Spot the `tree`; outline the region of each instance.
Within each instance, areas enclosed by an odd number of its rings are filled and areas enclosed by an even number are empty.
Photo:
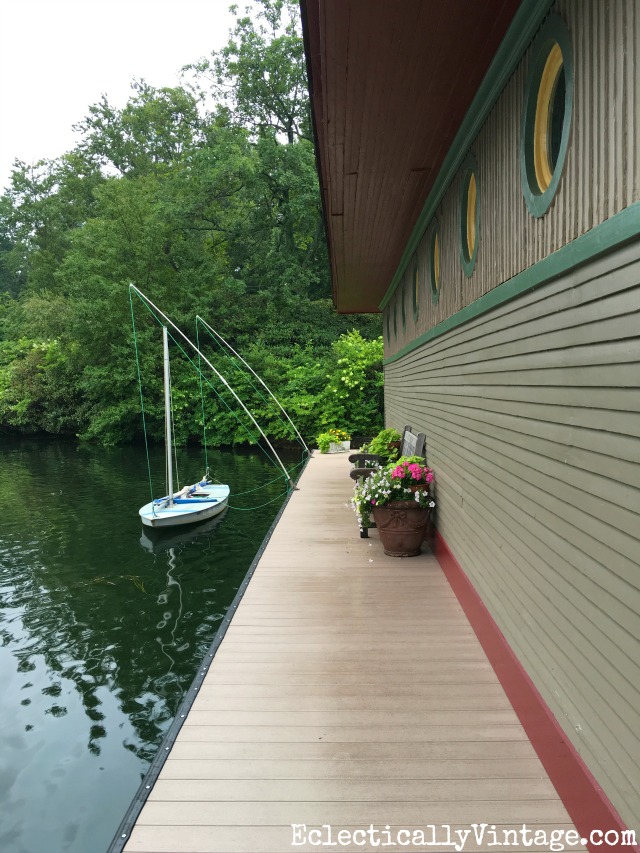
[[[190,87],[156,88],[135,80],[128,104],[116,109],[103,96],[76,127],[81,137],[74,151],[31,168],[18,163],[8,192],[0,199],[0,423],[21,429],[76,433],[88,439],[114,444],[140,436],[141,425],[136,366],[131,337],[128,284],[133,281],[189,335],[197,312],[211,322],[287,400],[308,437],[327,425],[368,432],[379,417],[380,358],[367,346],[381,331],[378,317],[337,316],[330,301],[329,268],[313,149],[310,141],[305,71],[296,4],[288,0],[260,0],[255,17],[239,16],[226,48],[192,68]],[[162,438],[161,377],[157,328],[148,316],[138,326],[138,356],[148,398],[147,424],[152,437]],[[212,444],[252,439],[213,393],[206,412]],[[174,370],[175,398],[182,405],[198,387],[192,365],[178,359]],[[327,390],[340,381],[338,359],[351,363],[360,383],[347,398]],[[254,403],[275,437],[287,437],[282,425],[261,399]],[[197,405],[177,433],[178,441],[198,440]],[[251,394],[244,378],[238,377],[240,391]],[[205,108],[211,91],[218,102]],[[355,327],[357,333],[335,342]]]
[[[245,16],[240,16],[237,6],[230,7],[236,18],[236,25],[226,46],[210,59],[204,59],[186,69],[196,72],[196,80],[208,79],[212,85],[214,101],[228,105],[235,122],[251,129],[257,136],[272,135],[283,136],[289,144],[302,137],[311,143],[310,112],[303,43],[301,38],[298,3],[293,0],[257,0],[257,14],[250,16],[251,7],[247,7]]]

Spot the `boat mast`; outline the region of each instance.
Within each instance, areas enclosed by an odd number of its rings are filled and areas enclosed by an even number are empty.
[[[168,331],[166,326],[162,326],[163,338],[164,381],[165,411],[165,441],[168,491],[169,500],[167,505],[173,505],[173,482],[172,459],[171,432],[171,401],[170,378],[169,348],[168,343]]]

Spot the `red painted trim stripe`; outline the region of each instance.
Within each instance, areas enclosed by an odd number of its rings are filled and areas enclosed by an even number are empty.
[[[593,830],[624,832],[628,828],[566,735],[510,646],[471,582],[452,553],[440,533],[436,529],[432,547],[445,575],[477,636],[526,733],[582,838],[589,838]],[[588,849],[593,853],[611,853],[638,853],[640,846],[606,845],[588,844]]]

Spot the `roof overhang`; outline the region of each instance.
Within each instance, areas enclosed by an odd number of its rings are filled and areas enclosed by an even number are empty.
[[[334,302],[339,312],[376,312],[400,262],[403,252],[458,130],[521,2],[516,0],[300,0],[310,85],[317,158],[331,263]]]

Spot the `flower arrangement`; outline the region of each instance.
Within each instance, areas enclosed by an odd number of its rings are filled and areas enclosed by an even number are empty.
[[[329,451],[331,444],[339,444],[343,442],[349,441],[351,436],[344,430],[335,428],[331,428],[316,437],[316,442],[321,453],[326,453]]]
[[[387,505],[395,501],[415,501],[418,506],[432,509],[436,506],[432,494],[432,486],[434,479],[434,473],[420,457],[406,457],[396,462],[391,463],[385,467],[375,471],[364,480],[356,484],[352,504],[361,527],[370,526],[370,516],[374,507]]]
[[[331,436],[333,441],[337,443],[343,441],[348,441],[352,437],[345,430],[333,428],[328,430],[326,434]]]

